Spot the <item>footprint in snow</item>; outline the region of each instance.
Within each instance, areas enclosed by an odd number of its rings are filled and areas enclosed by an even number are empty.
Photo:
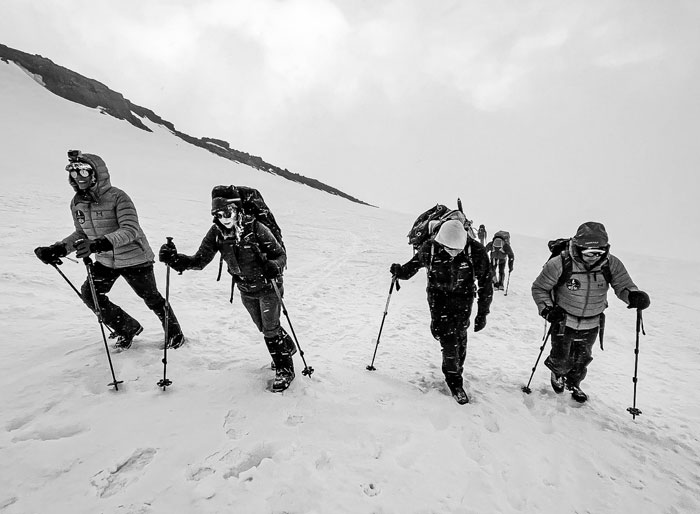
[[[126,488],[132,483],[138,481],[141,476],[144,469],[153,459],[157,451],[155,448],[136,449],[133,454],[124,461],[119,463],[112,469],[103,470],[99,472],[91,479],[91,483],[97,490],[99,497],[104,498],[109,497],[120,492]]]

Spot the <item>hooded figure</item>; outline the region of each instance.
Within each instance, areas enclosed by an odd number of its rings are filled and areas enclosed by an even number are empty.
[[[481,244],[484,245],[487,238],[487,232],[484,225],[482,224],[481,224],[478,229],[478,237]]]
[[[258,329],[262,333],[276,372],[272,387],[273,391],[284,391],[295,377],[292,355],[296,352],[295,343],[280,325],[281,302],[275,290],[274,283],[283,296],[283,273],[287,260],[286,251],[267,226],[245,211],[239,196],[230,186],[215,186],[212,192],[211,213],[214,217],[212,225],[204,237],[196,253],[190,256],[178,252],[172,241],[162,246],[159,253],[159,259],[179,272],[191,269],[201,270],[211,262],[216,254],[220,253],[232,278],[232,282],[240,291],[242,302]]]
[[[604,311],[607,307],[607,292],[611,286],[617,297],[627,304],[629,308],[646,309],[650,303],[648,295],[637,288],[621,261],[609,252],[608,235],[603,224],[596,222],[587,222],[580,226],[561,258],[552,258],[546,262],[541,272],[532,285],[532,295],[541,316],[551,323],[551,351],[544,364],[551,370],[551,386],[558,395],[567,387],[576,401],[585,402],[589,397],[581,390],[580,385],[587,373],[587,367],[593,359],[592,348],[604,319]],[[564,262],[570,260],[572,274],[565,280],[560,280],[564,271]]]
[[[478,310],[474,320],[474,331],[478,332],[485,327],[492,296],[492,285],[488,258],[482,245],[469,238],[463,224],[456,219],[443,222],[435,236],[427,240],[420,246],[412,259],[403,265],[397,263],[391,264],[390,271],[397,279],[406,280],[415,275],[420,268],[426,268],[428,276],[427,296],[431,314],[431,330],[433,337],[440,342],[442,351],[442,370],[447,384],[455,400],[461,404],[468,403],[469,399],[463,387],[463,369],[466,356],[467,336],[474,296],[478,284]]]
[[[75,228],[74,232],[50,247],[39,247],[34,251],[41,260],[48,264],[61,264],[61,258],[75,250],[78,258],[86,258],[95,252],[97,261],[92,268],[98,300],[104,323],[112,329],[117,339],[115,347],[120,350],[129,349],[134,337],[143,331],[141,324],[117,305],[111,302],[107,296],[117,279],[122,275],[129,285],[154,313],[165,327],[165,300],[158,291],[153,270],[154,254],[139,223],[135,207],[129,196],[123,191],[111,185],[109,172],[103,159],[96,155],[70,150],[67,168],[69,182],[75,193],[70,205]],[[184,343],[184,335],[171,307],[168,312],[168,334],[166,340],[169,347],[177,348]],[[81,298],[92,310],[96,310],[88,280],[81,287]]]

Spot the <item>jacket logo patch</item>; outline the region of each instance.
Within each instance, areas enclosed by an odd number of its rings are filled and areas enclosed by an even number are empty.
[[[566,283],[567,290],[568,289],[572,291],[575,291],[580,289],[581,285],[580,281],[574,278],[570,278]]]
[[[85,223],[85,215],[83,211],[81,210],[76,210],[75,213],[75,217],[79,224],[81,224],[81,225]]]

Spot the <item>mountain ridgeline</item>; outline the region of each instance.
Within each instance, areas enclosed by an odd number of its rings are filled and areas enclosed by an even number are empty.
[[[165,127],[175,135],[188,143],[200,147],[229,160],[247,165],[261,171],[280,176],[292,181],[338,196],[359,204],[370,205],[320,181],[281,168],[265,161],[261,158],[232,148],[227,141],[208,137],[196,138],[177,130],[173,124],[162,118],[149,109],[136,105],[98,81],[88,78],[54,63],[50,59],[37,55],[32,55],[0,44],[0,59],[6,62],[13,62],[29,73],[48,90],[65,99],[93,108],[100,108],[102,112],[119,119],[125,120],[139,129],[152,132],[141,120],[142,117]]]

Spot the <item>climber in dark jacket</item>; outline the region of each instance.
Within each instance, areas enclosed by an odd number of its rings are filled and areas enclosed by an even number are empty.
[[[474,319],[474,332],[484,329],[492,298],[493,289],[488,258],[484,249],[477,241],[469,239],[462,223],[457,220],[448,220],[441,225],[435,237],[424,242],[410,261],[403,265],[396,263],[391,265],[390,272],[398,279],[410,279],[423,267],[427,268],[428,278],[427,294],[431,315],[431,333],[440,342],[442,350],[442,369],[447,384],[455,400],[462,405],[470,400],[463,388],[463,368],[466,356],[467,335],[475,292],[478,284],[477,314]]]
[[[235,284],[240,291],[242,302],[258,329],[262,333],[276,371],[273,390],[281,391],[287,388],[295,376],[292,356],[296,350],[293,340],[280,325],[281,303],[273,286],[273,281],[283,296],[283,273],[287,259],[285,250],[266,226],[244,212],[239,197],[230,198],[214,197],[212,203],[213,224],[203,239],[197,252],[191,256],[179,253],[172,242],[162,245],[159,254],[159,259],[180,273],[191,268],[200,270],[208,265],[219,251]]]

